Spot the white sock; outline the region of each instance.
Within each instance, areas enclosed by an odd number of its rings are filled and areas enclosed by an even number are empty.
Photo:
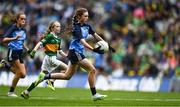
[[[26,93],[24,94],[29,94],[29,91],[27,90],[23,91]]]

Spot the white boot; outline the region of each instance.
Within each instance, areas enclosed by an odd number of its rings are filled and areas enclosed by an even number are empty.
[[[19,97],[13,92],[9,92],[8,91],[7,96],[12,97]]]
[[[105,98],[106,97],[108,96],[106,95],[102,95],[98,93],[96,93],[96,94],[92,96],[93,101],[101,100]]]

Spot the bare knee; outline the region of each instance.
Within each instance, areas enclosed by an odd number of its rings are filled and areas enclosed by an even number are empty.
[[[25,78],[26,74],[22,74],[21,73],[20,78]]]
[[[67,76],[66,75],[65,80],[70,80],[71,78],[71,76]]]
[[[19,78],[25,78],[26,74],[27,73],[21,72],[19,72],[18,75]]]
[[[96,73],[96,69],[94,68],[93,67],[90,71],[90,73],[96,74],[94,73]]]
[[[24,66],[24,65],[21,64],[16,66],[15,67],[16,74],[18,78],[25,78],[26,74],[26,70]]]
[[[20,78],[25,78],[26,76],[26,74],[22,74]]]

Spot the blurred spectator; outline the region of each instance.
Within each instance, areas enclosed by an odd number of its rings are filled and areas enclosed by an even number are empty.
[[[101,70],[108,72],[108,75],[116,75],[123,76],[121,75],[132,76],[157,76],[160,71],[165,77],[173,78],[174,77],[179,67],[179,63],[180,61],[179,57],[180,35],[179,29],[180,27],[180,1],[176,0],[103,0],[99,1],[89,0],[29,0],[25,1],[19,0],[8,0],[4,1],[0,1],[0,42],[4,33],[4,31],[9,27],[11,14],[20,11],[24,11],[28,18],[27,22],[27,26],[28,39],[27,43],[31,49],[39,41],[40,35],[44,32],[47,25],[50,20],[59,20],[62,24],[63,28],[62,35],[64,41],[62,44],[65,48],[62,50],[67,50],[69,44],[70,34],[66,34],[66,26],[71,26],[71,20],[75,9],[79,7],[83,7],[88,8],[92,25],[96,28],[95,30],[100,34],[104,35],[105,39],[116,49],[116,53],[112,54],[105,54],[105,56],[100,56],[96,55],[90,57],[95,59],[95,66],[102,68]],[[29,72],[39,71],[40,67],[38,66],[42,61],[43,54],[38,54],[34,61],[28,58],[26,59],[27,63],[27,67]],[[4,58],[7,51],[4,44],[0,43],[0,59]]]

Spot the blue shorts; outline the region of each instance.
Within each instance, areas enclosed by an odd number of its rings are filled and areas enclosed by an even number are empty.
[[[19,59],[20,63],[23,63],[23,54],[22,56],[23,50],[16,50],[8,49],[7,59],[9,63],[10,62],[11,62]]]
[[[82,54],[84,53],[79,53],[74,50],[69,50],[68,55],[68,59],[70,60],[71,64],[74,64],[84,59],[86,57]]]

